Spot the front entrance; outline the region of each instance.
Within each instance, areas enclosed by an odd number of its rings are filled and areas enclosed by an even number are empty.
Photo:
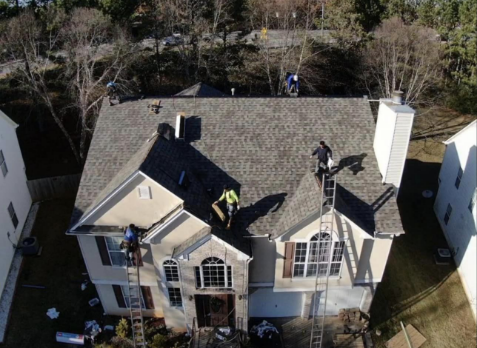
[[[227,325],[231,326],[235,326],[235,306],[234,295],[230,294],[217,294],[215,295],[195,295],[195,299],[197,315],[197,321],[198,327],[212,327],[221,325],[223,326]]]

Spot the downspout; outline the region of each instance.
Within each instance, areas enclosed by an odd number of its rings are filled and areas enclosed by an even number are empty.
[[[182,309],[183,307],[185,320],[187,330],[191,338],[193,337],[193,332],[194,328],[189,329],[187,324],[188,320],[187,312],[185,308],[185,303],[186,299],[185,296],[182,296],[183,302]],[[184,278],[182,276],[181,263],[177,261],[180,279],[180,284],[181,294],[184,295],[184,291],[182,279]],[[171,257],[172,260],[172,255],[174,255],[175,249],[175,247],[174,246]],[[192,323],[193,326],[194,322],[194,320]]]

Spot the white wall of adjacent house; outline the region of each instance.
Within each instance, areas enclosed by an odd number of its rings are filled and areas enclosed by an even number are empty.
[[[467,295],[472,306],[474,317],[477,311],[477,266],[476,233],[477,215],[476,208],[477,154],[476,150],[477,122],[475,121],[446,142],[447,146],[439,176],[439,188],[434,207],[435,212],[449,244],[454,253],[454,257]]]
[[[383,183],[393,184],[398,190],[400,186],[409,144],[415,112],[411,107],[405,105],[395,104],[389,100],[380,101],[373,148],[375,152],[380,172],[382,176]]]
[[[26,182],[25,167],[17,137],[16,132],[17,125],[12,121],[0,110],[0,220],[0,294],[2,293],[14,253],[14,249],[11,242],[18,244],[22,230],[30,209],[31,203],[31,199]],[[11,234],[9,239],[7,233]]]

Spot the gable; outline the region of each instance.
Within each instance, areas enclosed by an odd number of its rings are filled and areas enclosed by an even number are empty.
[[[102,204],[92,210],[93,213],[80,223],[86,225],[109,226],[126,226],[132,223],[138,226],[146,228],[152,225],[175,208],[182,203],[182,200],[152,180],[138,172],[134,176],[126,185],[122,187],[105,200]],[[142,193],[146,193],[146,197],[140,197],[140,189]]]

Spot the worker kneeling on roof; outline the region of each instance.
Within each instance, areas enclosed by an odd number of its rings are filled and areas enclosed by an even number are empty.
[[[320,144],[314,151],[310,156],[311,159],[315,155],[317,155],[317,161],[315,171],[315,173],[318,173],[320,169],[321,168],[326,171],[330,170],[333,166],[334,162],[332,158],[332,150],[326,145],[324,141],[320,141]]]
[[[227,209],[229,217],[229,221],[226,229],[230,229],[233,217],[240,208],[239,203],[239,198],[236,193],[228,184],[224,185],[224,190],[222,196],[213,204],[217,204],[225,199],[227,204]]]
[[[127,228],[124,234],[124,239],[121,243],[120,248],[124,251],[127,262],[135,259],[133,257],[136,252],[138,245],[138,235],[136,226],[134,224],[130,224]]]
[[[299,78],[297,74],[290,74],[287,79],[287,89],[289,94],[292,93],[298,93],[299,91]]]

